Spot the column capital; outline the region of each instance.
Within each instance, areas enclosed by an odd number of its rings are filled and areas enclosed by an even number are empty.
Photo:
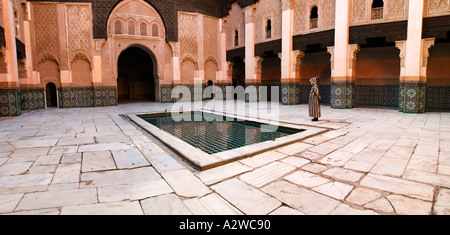
[[[354,69],[355,67],[356,59],[357,59],[356,55],[360,50],[360,48],[358,44],[349,44],[348,46],[349,58],[348,56],[349,62],[348,61],[349,69]]]
[[[435,38],[427,38],[422,40],[423,51],[422,60],[422,67],[427,67],[429,54],[429,49],[433,46],[435,45]]]
[[[179,57],[180,55],[180,46],[179,42],[168,42],[170,47],[171,47],[172,51],[172,57]]]
[[[404,40],[402,41],[396,41],[395,43],[396,49],[397,47],[400,51],[399,55],[400,59],[400,63],[402,68],[406,67],[405,66],[405,62],[406,48],[406,41]]]
[[[256,4],[248,6],[243,9],[244,13],[245,20],[245,24],[254,23],[254,14],[256,10]]]
[[[289,10],[293,9],[294,1],[292,0],[281,0],[282,10],[283,11]]]

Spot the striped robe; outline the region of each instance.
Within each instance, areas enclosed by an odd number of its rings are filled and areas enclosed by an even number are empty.
[[[320,102],[321,96],[320,98],[319,89],[317,83],[317,78],[319,77],[315,77],[310,79],[312,86],[309,98],[309,116],[315,118],[319,118],[321,117]]]

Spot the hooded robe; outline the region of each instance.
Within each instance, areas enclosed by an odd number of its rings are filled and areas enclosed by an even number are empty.
[[[321,117],[320,104],[320,100],[321,98],[319,93],[319,89],[317,83],[317,78],[319,77],[315,77],[310,79],[310,84],[311,82],[312,86],[309,98],[309,116],[315,118],[319,118]]]

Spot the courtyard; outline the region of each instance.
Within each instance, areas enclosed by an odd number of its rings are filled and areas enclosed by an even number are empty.
[[[195,169],[169,148],[127,118],[124,114],[159,112],[170,110],[173,104],[141,102],[101,108],[47,109],[23,112],[22,116],[0,118],[0,214],[69,215],[75,214],[202,215],[414,215],[439,215],[450,214],[450,113],[430,112],[419,114],[407,114],[391,109],[358,108],[339,110],[322,105],[322,120],[313,123],[308,116],[308,105],[279,106],[268,103],[267,108],[279,108],[279,122],[288,123],[326,129],[321,133],[285,146],[209,169],[201,171]],[[248,114],[253,115],[259,111],[246,103]],[[242,114],[243,110],[235,110],[236,114]]]

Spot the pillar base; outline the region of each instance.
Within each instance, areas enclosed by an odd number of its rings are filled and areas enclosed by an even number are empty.
[[[21,115],[20,89],[18,88],[1,88],[0,91],[0,117],[4,117],[19,116]]]
[[[426,82],[401,82],[400,84],[399,111],[406,113],[424,113],[426,105]]]
[[[259,100],[259,89],[260,83],[258,82],[254,82],[250,83],[246,83],[245,92],[245,101],[248,102],[258,102]]]
[[[300,104],[300,88],[299,83],[291,82],[281,83],[281,104],[284,105],[296,105]]]
[[[331,85],[331,97],[330,104],[332,108],[339,109],[350,109],[354,107],[354,105],[355,83],[350,81],[347,81],[343,82],[332,82]]]

